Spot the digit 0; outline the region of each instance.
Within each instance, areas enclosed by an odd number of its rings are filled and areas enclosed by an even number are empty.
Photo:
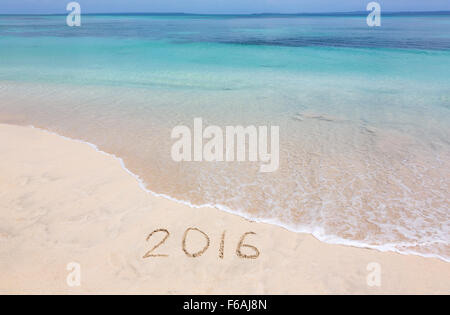
[[[182,248],[185,254],[189,257],[193,257],[193,258],[201,256],[202,254],[206,252],[210,245],[210,240],[207,234],[197,228],[188,228],[185,232],[183,237],[182,244]],[[195,253],[190,253],[186,248],[186,241],[188,234],[191,231],[196,231],[200,233],[205,237],[206,243],[203,249]]]

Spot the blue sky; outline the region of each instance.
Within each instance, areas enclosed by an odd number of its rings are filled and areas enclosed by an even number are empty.
[[[109,12],[174,12],[197,13],[259,13],[268,12],[287,13],[320,12],[364,11],[366,6],[371,0],[77,0],[80,4],[84,13]],[[25,13],[65,13],[65,6],[72,0],[0,0],[0,13],[6,14]],[[429,11],[450,10],[450,0],[378,0],[383,10],[388,11]]]

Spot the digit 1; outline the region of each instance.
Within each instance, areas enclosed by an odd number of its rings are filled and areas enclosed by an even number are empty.
[[[219,258],[222,259],[224,258],[224,249],[225,237],[226,231],[223,231],[222,235],[221,240],[219,251]]]

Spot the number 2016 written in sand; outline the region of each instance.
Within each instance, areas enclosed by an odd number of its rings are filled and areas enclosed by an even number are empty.
[[[211,242],[209,237],[206,233],[195,227],[189,227],[184,233],[182,240],[182,249],[186,256],[192,258],[199,257],[207,251]],[[168,257],[168,254],[162,254],[159,252],[160,248],[168,239],[171,233],[166,229],[161,228],[153,231],[147,236],[146,241],[155,245],[142,257],[145,259],[155,257]],[[254,246],[246,243],[246,237],[257,234],[253,232],[246,232],[241,237],[237,245],[235,253],[237,257],[244,259],[255,259],[259,257],[260,253],[258,249]],[[187,249],[187,239],[190,233],[196,233],[200,235],[204,238],[204,247],[196,252],[192,252]],[[224,231],[221,236],[218,256],[220,259],[224,259],[224,254],[226,231]],[[246,248],[245,253],[242,251]]]

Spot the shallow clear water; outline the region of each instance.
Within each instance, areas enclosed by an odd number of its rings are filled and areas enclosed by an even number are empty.
[[[368,28],[364,16],[197,16],[106,15],[82,17],[82,28],[71,28],[65,25],[65,16],[0,16],[0,122],[30,124],[97,144],[100,148],[123,158],[128,169],[142,177],[150,190],[198,205],[209,204],[250,217],[282,225],[296,231],[308,232],[325,241],[365,246],[450,259],[450,140],[450,15],[383,16],[381,28]],[[280,125],[280,169],[273,173],[260,173],[258,163],[175,163],[170,156],[172,127],[182,124],[192,126],[194,117],[202,117],[205,125]]]

